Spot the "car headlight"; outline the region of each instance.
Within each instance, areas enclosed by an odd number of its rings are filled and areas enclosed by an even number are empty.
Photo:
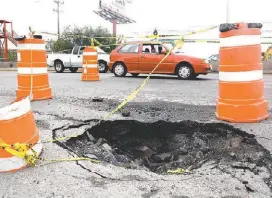
[[[202,63],[207,64],[209,63],[209,60],[205,59],[204,60],[203,58]]]

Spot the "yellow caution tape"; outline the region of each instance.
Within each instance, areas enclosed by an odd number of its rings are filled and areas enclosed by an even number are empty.
[[[50,163],[61,162],[76,161],[83,161],[83,160],[92,162],[93,163],[100,163],[100,161],[98,160],[93,159],[89,158],[80,157],[76,158],[69,158],[57,159],[51,160],[43,158],[39,158],[40,160],[49,162]]]
[[[27,164],[34,165],[35,165],[38,158],[38,156],[36,152],[32,149],[30,147],[31,144],[25,144],[17,143],[10,145],[11,144],[6,144],[0,137],[0,148],[4,149],[7,152],[13,155],[14,156],[21,158],[26,160]],[[33,152],[29,152],[30,149]]]
[[[184,36],[187,36],[192,35],[198,33],[205,32],[213,29],[217,27],[218,26],[213,26],[215,27],[208,28],[194,32],[191,32],[182,36],[180,40],[173,46],[163,58],[156,66],[142,83],[128,96],[125,99],[122,103],[118,105],[116,109],[115,109],[103,118],[106,120],[112,115],[118,111],[130,101],[134,99],[139,91],[146,85],[149,80],[151,76],[161,64],[170,54],[177,46],[182,47],[184,43]]]
[[[175,170],[168,170],[167,173],[170,174],[184,174],[182,173],[186,172],[186,170],[181,168],[179,168]]]
[[[41,160],[51,162],[75,161],[83,160],[87,160],[95,163],[99,163],[99,160],[95,160],[88,158],[79,158],[59,159],[51,160],[47,159],[39,158],[36,152],[32,149],[31,148],[32,144],[26,144],[18,143],[10,145],[11,144],[6,144],[0,137],[0,150],[1,148],[13,155],[26,160],[26,162],[30,165],[36,165],[36,161],[40,159]],[[114,110],[104,117],[104,120],[108,119],[109,117],[119,110],[124,106],[130,101],[134,99],[139,91],[146,85],[150,78],[151,74],[153,74],[156,70],[161,64],[170,54],[177,46],[182,46],[184,43],[184,36],[187,36],[192,35],[198,33],[205,32],[213,29],[217,27],[218,26],[213,27],[194,32],[191,32],[182,36],[180,40],[176,43],[174,47],[168,51],[168,52],[163,58],[156,66],[142,83],[120,104]],[[67,139],[67,138],[76,137],[76,133],[71,136],[67,137],[62,137],[54,140],[48,141],[46,142],[52,142],[61,141]],[[92,45],[94,45],[95,41],[94,37],[91,41]],[[178,172],[182,172],[184,170],[179,168]],[[159,37],[156,34],[155,37]],[[29,152],[30,149],[33,152]]]

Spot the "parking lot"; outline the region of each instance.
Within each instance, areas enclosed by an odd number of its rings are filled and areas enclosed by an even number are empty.
[[[106,197],[196,197],[238,197],[271,197],[271,165],[265,163],[272,162],[270,153],[272,152],[271,137],[272,121],[271,117],[267,120],[257,124],[224,124],[216,119],[215,115],[218,92],[218,74],[209,74],[193,80],[178,80],[176,76],[153,75],[148,83],[139,93],[135,99],[111,117],[103,126],[108,126],[107,130],[119,128],[120,132],[112,131],[120,141],[114,142],[101,134],[105,149],[99,150],[89,150],[82,145],[85,140],[71,138],[63,144],[58,142],[44,144],[44,149],[41,157],[49,160],[54,159],[62,159],[80,156],[83,154],[76,152],[82,147],[88,150],[89,154],[95,155],[101,162],[97,164],[86,161],[59,162],[46,164],[50,161],[40,161],[38,167],[31,167],[17,173],[2,174],[0,182],[0,196],[5,197],[64,197],[68,196],[73,197]],[[222,164],[214,159],[204,161],[188,174],[172,175],[139,164],[135,169],[130,162],[124,160],[122,166],[119,159],[106,152],[121,146],[120,142],[125,141],[125,130],[132,129],[137,121],[140,132],[145,129],[143,125],[151,124],[149,128],[153,130],[151,125],[158,121],[168,131],[170,137],[175,127],[180,128],[188,127],[188,131],[192,130],[192,134],[200,130],[209,123],[216,129],[235,131],[231,126],[242,130],[234,134],[236,138],[251,138],[250,148],[259,148],[258,152],[267,160],[258,166],[258,174],[250,168],[250,164],[244,165]],[[44,141],[64,136],[68,136],[75,133],[79,135],[83,134],[97,124],[97,120],[102,118],[117,107],[119,103],[137,87],[147,75],[120,77],[114,77],[113,73],[100,74],[100,81],[92,82],[84,82],[80,80],[82,73],[64,73],[60,74],[53,72],[49,73],[50,86],[53,92],[53,99],[49,100],[32,102],[32,107],[34,111],[38,128]],[[17,73],[12,71],[1,71],[0,76],[1,80],[0,89],[0,103],[3,108],[15,99],[17,84]],[[272,109],[272,75],[266,74],[264,78],[265,82],[265,98],[269,101],[270,113]],[[99,139],[95,131],[90,131],[94,138],[97,146]],[[146,142],[144,146],[148,151],[151,146]],[[118,123],[118,120],[125,120],[124,123]],[[173,127],[171,123],[180,123]],[[124,134],[123,139],[119,133]],[[251,150],[250,154],[256,156]],[[252,138],[249,134],[256,135]]]

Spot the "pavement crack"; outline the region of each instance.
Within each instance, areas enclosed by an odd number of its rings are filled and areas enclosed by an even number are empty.
[[[220,164],[217,164],[216,168],[222,172],[228,174],[232,176],[232,178],[234,178],[238,180],[240,182],[245,186],[246,191],[250,193],[256,192],[260,193],[259,192],[252,188],[250,186],[248,182],[248,181],[241,180],[241,179],[235,176],[235,174],[233,174],[233,173],[229,171],[224,168],[222,168],[218,165]]]
[[[119,179],[115,178],[107,177],[99,173],[92,171],[81,164],[77,161],[76,160],[76,164],[82,168],[83,169],[89,172],[97,175],[104,179],[114,180],[121,181]]]
[[[272,140],[272,139],[266,137],[255,135],[256,137],[261,139]]]
[[[176,180],[168,180],[163,178],[151,180],[147,179],[140,179],[136,178],[130,179],[126,179],[116,178],[108,177],[100,173],[96,172],[93,171],[87,168],[83,165],[78,162],[80,161],[76,161],[76,165],[80,166],[83,169],[98,176],[103,179],[107,179],[112,181],[127,182],[131,181],[148,182],[155,182],[162,181],[169,182],[178,181]],[[184,181],[192,179],[198,176],[194,176],[184,179],[181,180]]]
[[[59,120],[65,120],[78,122],[82,122],[82,120],[76,119],[72,117],[67,117],[61,116],[57,114],[49,113],[45,113],[37,111],[34,111],[34,113],[41,115],[45,115],[54,117]]]

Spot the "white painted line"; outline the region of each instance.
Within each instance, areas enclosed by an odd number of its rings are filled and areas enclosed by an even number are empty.
[[[261,36],[259,35],[242,35],[238,36],[234,36],[225,38],[220,38],[220,47],[235,47],[239,46],[254,45],[259,45],[261,42]]]
[[[219,79],[220,81],[235,82],[241,82],[252,81],[259,80],[263,79],[263,71],[261,70],[253,70],[255,71],[238,72],[219,72]]]
[[[96,56],[97,54],[97,52],[83,52],[83,56]]]
[[[45,44],[18,44],[18,50],[45,50]]]
[[[20,67],[22,68],[18,68],[18,74],[47,74],[47,67],[43,67],[39,68],[35,67],[31,68],[32,67]]]
[[[16,118],[17,118],[28,113],[31,109],[30,99],[28,97],[24,99],[14,103],[6,107],[0,109],[0,121],[6,120],[10,120]]]

